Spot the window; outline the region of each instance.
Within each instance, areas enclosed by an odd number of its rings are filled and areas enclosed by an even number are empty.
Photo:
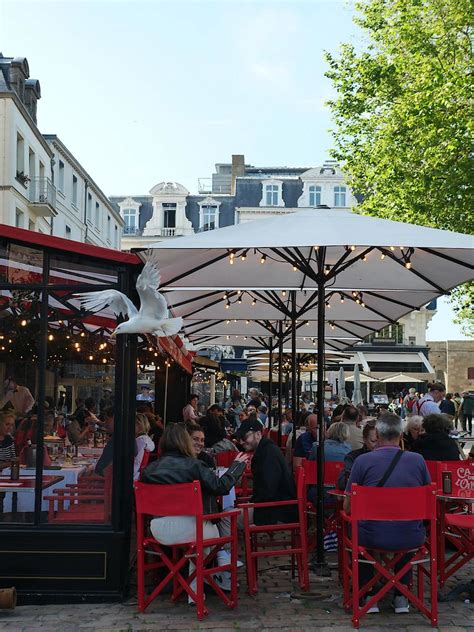
[[[278,197],[278,192],[279,188],[278,185],[265,185],[265,191],[266,193],[265,198],[267,206],[278,206],[279,202]]]
[[[163,228],[176,228],[176,203],[162,203],[163,211]]]
[[[16,168],[17,174],[24,173],[25,167],[25,146],[23,137],[17,132],[16,151]]]
[[[94,222],[96,227],[100,226],[99,225],[100,210],[100,206],[98,202],[96,202],[95,205],[95,213]]]
[[[40,161],[39,164],[39,176],[40,180],[43,180],[45,177],[45,167],[44,163]]]
[[[204,205],[200,208],[202,209],[201,220],[201,230],[206,231],[212,230],[218,227],[219,223],[218,206]]]
[[[309,186],[309,206],[316,206],[321,204],[321,187],[312,185],[313,186]]]
[[[65,167],[64,163],[60,160],[59,159],[58,172],[58,190],[64,193],[64,177]]]
[[[114,227],[114,246],[118,248],[118,227],[116,224]]]
[[[92,197],[90,193],[88,193],[87,198],[87,202],[86,217],[89,222],[91,222],[92,202]]]
[[[34,151],[30,148],[29,149],[29,176],[32,181],[35,178],[36,174],[36,162],[35,155]]]
[[[78,197],[78,181],[77,177],[73,174],[72,179],[72,204],[77,207]]]
[[[24,212],[17,208],[16,207],[15,222],[15,226],[19,228],[23,228],[24,226]]]
[[[346,205],[346,187],[344,186],[338,186],[334,187],[334,206],[339,207],[345,207]]]
[[[67,225],[65,225],[65,238],[70,239],[71,239],[71,228]]]
[[[474,367],[468,367],[467,372],[467,379],[470,380],[474,380]]]
[[[125,222],[124,229],[124,234],[136,234],[137,230],[137,216],[136,209],[131,208],[127,208],[123,210],[123,217]]]
[[[107,230],[106,234],[107,238],[110,244],[111,238],[111,218],[109,215],[107,218]]]

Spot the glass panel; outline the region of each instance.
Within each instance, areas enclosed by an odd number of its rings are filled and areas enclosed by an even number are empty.
[[[54,285],[103,285],[116,284],[118,281],[118,270],[112,267],[110,262],[92,261],[90,257],[86,259],[69,253],[62,255],[52,255],[50,259],[50,263],[49,284]]]
[[[43,271],[43,255],[42,251],[26,246],[0,241],[0,282],[16,284],[36,284],[41,283]]]
[[[115,327],[115,318],[109,322],[101,321],[102,313],[83,318],[65,316],[60,305],[64,298],[60,291],[50,295],[49,303],[54,314],[49,320],[46,383],[46,398],[51,408],[46,414],[44,431],[45,455],[43,477],[51,483],[43,494],[41,520],[49,524],[110,523],[111,518],[113,450],[115,375],[115,344],[112,344],[108,332]]]
[[[40,292],[16,291],[12,292],[0,291],[0,411],[0,502],[0,523],[32,523],[34,519],[35,485],[35,470],[25,466],[32,463],[34,448],[36,444],[37,420],[34,396],[37,391],[37,379],[38,353]]]

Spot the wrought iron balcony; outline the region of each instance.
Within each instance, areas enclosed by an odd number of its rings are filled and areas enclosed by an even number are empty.
[[[56,188],[50,179],[37,177],[30,180],[28,189],[29,195],[29,207],[36,215],[45,217],[56,215]]]

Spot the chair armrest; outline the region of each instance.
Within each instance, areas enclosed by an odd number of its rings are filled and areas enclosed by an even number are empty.
[[[206,520],[211,519],[219,519],[223,517],[226,517],[236,515],[240,515],[240,511],[237,509],[232,509],[234,510],[229,510],[212,514],[206,514],[202,517]]]
[[[297,505],[299,501],[297,500],[289,500],[287,501],[261,502],[255,503],[246,503],[240,504],[239,502],[236,506],[245,510],[252,508],[257,508],[276,507]]]

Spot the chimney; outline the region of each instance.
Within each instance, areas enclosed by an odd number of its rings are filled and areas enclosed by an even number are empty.
[[[39,81],[35,79],[28,79],[25,81],[24,98],[24,102],[27,109],[31,117],[36,125],[37,121],[37,102],[41,97],[41,91]]]
[[[232,176],[231,185],[231,194],[235,196],[236,188],[236,178],[240,177],[245,175],[245,159],[244,155],[232,155],[232,168],[231,172]]]

